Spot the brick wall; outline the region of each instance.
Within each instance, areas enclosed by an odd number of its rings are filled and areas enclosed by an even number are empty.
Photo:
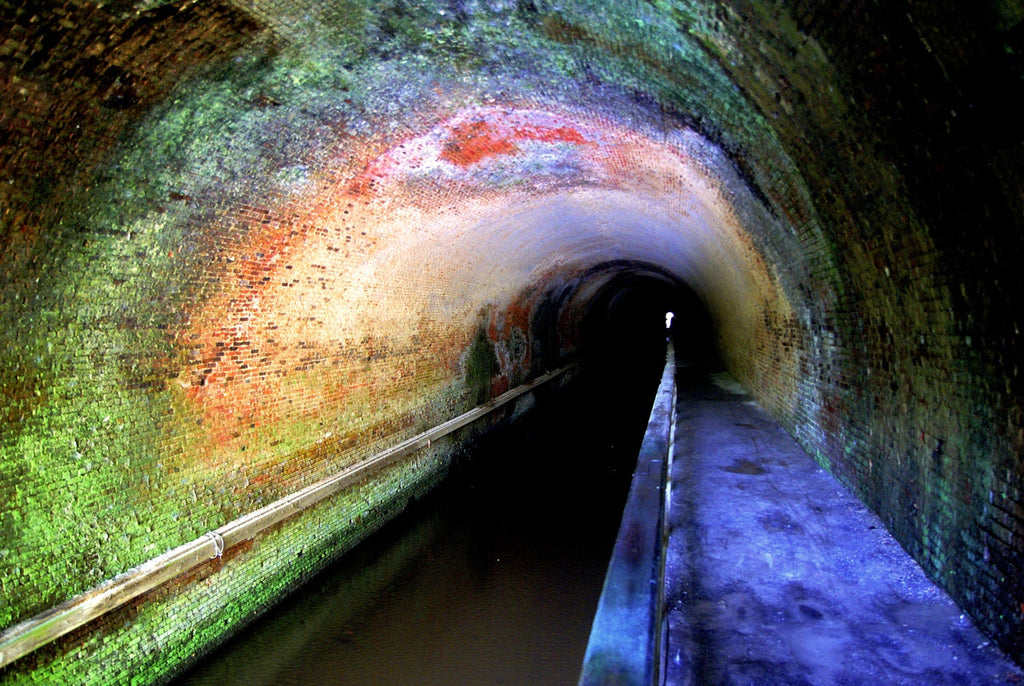
[[[1019,35],[1012,11],[961,16],[869,5],[725,3],[486,2],[474,3],[259,3],[6,3],[0,37],[2,108],[0,380],[6,399],[0,425],[0,574],[5,598],[0,623],[4,628],[575,358],[586,319],[617,277],[652,275],[691,287],[714,320],[722,360],[807,447],[881,515],[901,541],[1005,647],[1021,656],[1021,388],[1015,364],[1020,345],[1020,146],[1010,106],[993,94],[1019,81]],[[170,674],[363,535],[436,477],[462,442],[456,438],[362,488],[319,507],[123,610],[4,669],[4,683],[65,678],[111,663],[110,674]],[[849,21],[872,27],[851,36]]]
[[[935,579],[1019,660],[1024,648],[1024,605],[1021,491],[1022,473],[1021,383],[1018,370],[1021,276],[1016,264],[1021,255],[1021,139],[1012,122],[1019,118],[1021,16],[1007,8],[925,8],[905,3],[832,5],[800,1],[787,12],[738,3],[720,10],[721,34],[704,38],[709,44],[729,43],[729,71],[773,124],[772,129],[799,168],[817,218],[800,226],[800,253],[781,257],[777,265],[800,295],[797,317],[805,323],[794,342],[799,350],[797,393],[781,393],[773,375],[745,375],[745,380],[820,460],[855,490]],[[778,341],[793,341],[794,330],[784,322],[775,326]]]

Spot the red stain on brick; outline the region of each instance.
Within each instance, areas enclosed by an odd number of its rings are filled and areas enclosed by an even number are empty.
[[[487,157],[513,154],[519,151],[513,142],[504,137],[489,124],[483,121],[476,121],[459,125],[452,129],[452,134],[445,143],[440,157],[446,161],[464,167],[475,164]]]
[[[289,255],[307,240],[306,230],[296,229],[286,216],[269,209],[254,207],[240,207],[236,219],[248,227],[251,240],[225,248],[222,257],[227,263],[221,279],[223,296],[211,312],[206,310],[210,303],[200,301],[186,305],[189,323],[178,335],[178,346],[190,352],[191,361],[180,378],[186,397],[203,408],[204,424],[214,443],[222,445],[238,438],[236,428],[243,425],[257,426],[276,413],[265,397],[265,390],[278,387],[269,374],[271,363],[281,352],[273,340],[272,324],[263,320],[262,308],[273,301],[275,289],[281,285],[281,273],[289,266]]]
[[[362,370],[343,379],[320,381],[310,372],[325,364],[348,364],[331,345],[315,339],[297,341],[277,330],[299,321],[301,313],[291,314],[293,288],[309,290],[310,269],[334,269],[330,257],[338,251],[334,225],[341,226],[356,195],[370,201],[414,173],[418,164],[434,165],[439,159],[463,169],[492,158],[531,153],[529,142],[561,146],[607,145],[596,131],[585,127],[582,134],[569,120],[542,112],[488,111],[448,120],[427,133],[398,142],[373,141],[362,146],[344,166],[324,177],[322,190],[314,203],[234,207],[229,221],[238,226],[237,239],[210,247],[220,267],[213,295],[185,305],[186,325],[175,335],[175,346],[187,357],[177,381],[210,443],[225,449],[246,444],[250,455],[254,433],[273,424],[337,411],[351,394],[371,397],[381,392]],[[520,293],[504,310],[493,314],[487,332],[501,359],[490,389],[496,395],[523,381],[532,364],[533,349],[530,322],[542,290]],[[467,341],[462,330],[434,329],[436,322],[425,323],[421,339],[448,341],[430,363],[454,372]],[[406,368],[394,367],[391,383],[408,390],[416,387],[420,361]],[[359,344],[368,364],[388,358],[387,340],[378,345],[368,338]],[[342,268],[350,259],[347,249],[337,263]],[[345,225],[344,232],[358,233],[357,227]],[[363,246],[369,249],[371,238],[363,238]],[[309,264],[313,254],[319,264]]]
[[[510,390],[510,381],[507,375],[501,374],[492,378],[491,384],[490,397],[495,398]]]
[[[552,143],[559,142],[582,144],[588,142],[577,130],[569,126],[549,127],[530,124],[514,127],[509,130],[482,120],[456,125],[451,131],[451,135],[444,144],[440,157],[446,161],[464,167],[475,164],[488,157],[516,154],[520,151],[515,141],[531,140]]]
[[[386,155],[367,162],[363,170],[352,179],[345,187],[345,193],[350,196],[368,198],[377,195],[381,188],[381,182],[390,175],[391,171],[388,167],[389,161]]]
[[[588,142],[577,130],[569,126],[562,126],[555,128],[551,128],[530,125],[522,127],[518,127],[514,129],[517,138],[522,139],[535,140],[545,142],[563,142],[577,144],[584,144]]]

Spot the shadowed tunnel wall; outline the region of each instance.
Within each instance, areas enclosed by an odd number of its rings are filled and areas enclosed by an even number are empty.
[[[1019,2],[636,1],[452,0],[448,2],[255,0],[2,2],[0,18],[0,460],[0,627],[10,627],[173,548],[561,365],[607,354],[609,339],[644,297],[680,303],[677,336],[713,341],[713,362],[725,366],[824,465],[855,491],[934,578],[1018,661],[1024,656],[1024,406],[1020,374],[1024,152],[1020,135],[1024,9]],[[4,681],[162,678],[176,670],[392,513],[406,495],[428,486],[460,443],[456,437],[252,541],[0,670]]]

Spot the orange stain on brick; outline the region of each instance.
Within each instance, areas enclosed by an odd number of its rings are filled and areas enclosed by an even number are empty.
[[[345,276],[379,249],[373,234],[386,225],[381,245],[386,248],[404,240],[402,202],[412,206],[434,191],[415,185],[405,188],[400,184],[429,172],[453,183],[461,183],[464,175],[452,171],[504,156],[536,154],[541,167],[550,159],[585,160],[570,183],[646,188],[669,195],[678,189],[680,157],[674,149],[624,135],[616,128],[590,122],[578,122],[548,111],[476,110],[444,121],[427,132],[393,141],[385,149],[372,143],[354,151],[346,166],[324,174],[317,195],[278,205],[236,207],[229,220],[242,228],[235,243],[216,246],[219,276],[209,295],[186,306],[187,322],[174,341],[185,362],[176,380],[212,443],[221,446],[245,442],[252,450],[251,434],[279,422],[336,413],[354,397],[375,397],[376,371],[409,390],[416,386],[420,367],[443,369],[454,377],[470,337],[463,330],[423,331],[423,341],[454,336],[442,355],[426,360],[394,360],[389,338],[377,344],[362,334],[383,330],[369,313],[350,308],[361,301],[360,289],[349,288]],[[486,331],[499,353],[501,369],[491,383],[495,394],[523,380],[533,363],[530,321],[542,291],[524,291],[494,313]],[[416,222],[428,224],[437,207],[422,214],[410,213]],[[351,372],[344,377],[317,371],[329,365]],[[358,364],[349,354],[358,348],[366,359]],[[485,202],[502,202],[499,194]],[[387,203],[377,198],[387,190]]]
[[[581,145],[588,142],[577,130],[569,126],[563,126],[552,128],[529,125],[522,127],[516,127],[514,131],[517,137],[524,140],[534,140],[544,142],[560,142],[571,143]]]
[[[517,154],[520,150],[515,141],[530,140],[551,143],[561,142],[577,144],[583,144],[588,142],[577,130],[569,126],[549,127],[529,124],[506,130],[487,121],[478,120],[460,124],[452,128],[450,137],[445,141],[440,156],[443,160],[462,167],[467,167],[477,163],[488,157]]]
[[[459,125],[452,129],[451,135],[445,143],[440,156],[444,160],[460,166],[465,167],[475,164],[488,157],[514,154],[519,150],[512,142],[498,134],[491,125],[483,121],[476,121]]]

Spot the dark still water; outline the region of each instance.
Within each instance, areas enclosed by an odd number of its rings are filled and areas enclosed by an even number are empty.
[[[568,417],[562,404],[556,421],[547,407],[540,410],[551,420],[533,423],[488,441],[442,486],[178,680],[178,686],[348,684],[359,685],[506,684],[553,685],[577,683],[593,617],[646,420],[647,410],[615,411],[615,421],[604,410]]]

